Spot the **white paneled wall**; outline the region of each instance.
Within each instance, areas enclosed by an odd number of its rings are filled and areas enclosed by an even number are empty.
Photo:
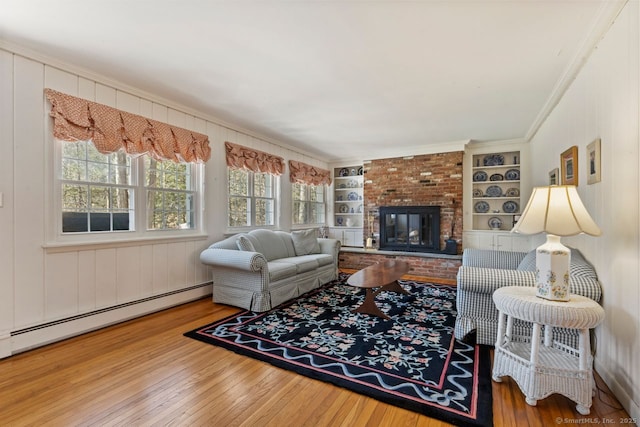
[[[132,90],[121,90],[112,83],[106,83],[5,50],[0,50],[0,191],[3,201],[0,211],[0,357],[35,346],[210,294],[210,273],[199,261],[199,253],[211,243],[222,238],[226,230],[226,168],[224,142],[229,141],[295,160],[300,160],[326,168],[327,164],[248,134],[146,98]],[[55,236],[52,215],[55,144],[51,132],[51,120],[43,91],[46,87],[174,125],[208,134],[213,156],[205,166],[204,196],[202,221],[205,234],[173,239],[74,246],[50,245]],[[280,225],[284,230],[290,228],[290,187],[287,174],[282,179],[283,204]],[[53,323],[61,319],[70,321],[58,325]]]
[[[562,239],[570,245],[578,247],[595,266],[603,287],[603,304],[606,314],[605,322],[596,330],[597,342],[596,368],[633,417],[640,417],[640,280],[640,167],[639,118],[640,37],[638,33],[640,15],[639,2],[629,2],[552,113],[543,124],[531,142],[533,185],[547,185],[548,171],[560,165],[560,153],[573,145],[578,145],[579,193],[587,208],[604,233],[600,237],[580,236]],[[596,138],[601,138],[602,154],[602,182],[595,184],[587,185],[586,146]]]

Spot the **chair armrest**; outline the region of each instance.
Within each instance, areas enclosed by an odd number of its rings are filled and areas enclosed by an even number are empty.
[[[535,273],[530,271],[511,270],[463,266],[458,269],[457,282],[458,292],[462,291],[491,294],[497,289],[507,286],[535,286]]]
[[[266,259],[263,254],[256,252],[223,249],[207,248],[200,255],[200,259],[202,263],[207,264],[213,267],[218,266],[238,269],[247,271],[256,272],[269,267]]]

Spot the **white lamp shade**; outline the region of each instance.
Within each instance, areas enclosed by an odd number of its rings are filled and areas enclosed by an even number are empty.
[[[531,196],[519,220],[511,231],[526,234],[535,234],[543,232],[559,236],[570,236],[583,233],[598,237],[602,232],[588,213],[579,196],[575,186],[568,186],[550,186],[534,188]]]

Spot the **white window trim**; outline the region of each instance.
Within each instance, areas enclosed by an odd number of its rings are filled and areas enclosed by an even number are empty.
[[[291,224],[291,228],[297,230],[302,229],[317,228],[327,226],[328,206],[327,198],[328,194],[328,187],[325,185],[323,185],[323,196],[324,202],[322,203],[324,206],[324,211],[325,223],[317,223],[293,224],[293,218],[290,218]],[[293,215],[293,205],[295,201],[293,197],[293,190],[291,190],[291,195],[290,193],[292,209],[292,217]],[[302,201],[305,203],[315,203],[321,204],[316,202],[308,201]],[[303,184],[308,186],[311,184]]]
[[[230,205],[229,182],[229,171],[231,168],[227,166],[225,173],[225,192],[226,196],[225,211],[226,234],[230,234],[244,233],[252,230],[263,229],[278,230],[280,226],[281,198],[281,177],[277,175],[271,175],[274,181],[273,185],[274,197],[273,195],[274,205],[274,224],[270,225],[256,226],[258,225],[246,226],[229,226],[229,217],[230,213],[229,209]],[[252,194],[250,197],[253,203],[254,196]],[[253,174],[256,172],[248,171]]]
[[[90,246],[110,246],[115,242],[121,243],[159,241],[170,239],[180,240],[184,238],[200,238],[207,235],[204,232],[204,165],[198,163],[190,164],[193,169],[195,194],[194,200],[195,220],[193,229],[146,230],[146,208],[145,204],[146,196],[139,192],[147,190],[144,186],[144,168],[138,166],[137,157],[132,157],[132,179],[135,183],[135,193],[134,201],[135,217],[134,230],[76,233],[62,233],[62,203],[60,179],[62,170],[62,145],[66,142],[55,139],[52,135],[48,140],[49,145],[48,154],[49,159],[47,163],[49,167],[44,168],[45,182],[50,182],[46,189],[47,195],[45,201],[45,226],[46,236],[44,248],[66,248]]]

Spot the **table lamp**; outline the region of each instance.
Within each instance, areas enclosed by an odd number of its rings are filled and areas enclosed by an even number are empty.
[[[575,186],[562,185],[564,186],[550,186],[534,188],[531,196],[519,220],[511,231],[524,234],[536,234],[542,232],[547,232],[547,241],[536,249],[536,296],[549,300],[560,301],[568,301],[570,294],[570,265],[571,251],[561,243],[561,236],[570,236],[584,233],[594,236],[599,236],[602,232],[590,216],[583,204],[579,196]]]

